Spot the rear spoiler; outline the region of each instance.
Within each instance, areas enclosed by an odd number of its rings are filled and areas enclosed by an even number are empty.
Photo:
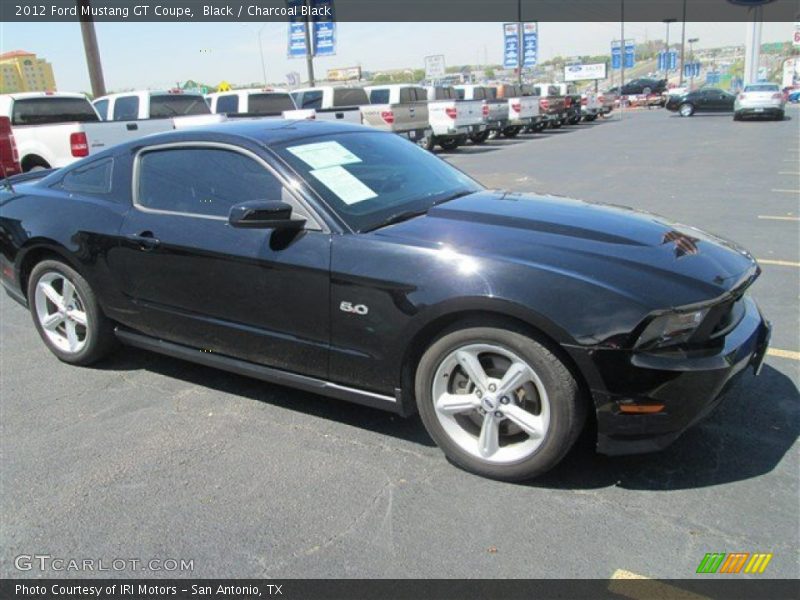
[[[54,168],[42,169],[20,174],[10,176],[12,177],[4,178],[0,177],[0,186],[6,186],[10,183],[12,185],[34,181],[41,179],[55,172],[60,169]]]

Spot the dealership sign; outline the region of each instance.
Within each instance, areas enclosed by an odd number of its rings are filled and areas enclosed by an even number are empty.
[[[435,80],[440,79],[445,76],[446,72],[445,61],[444,55],[433,55],[424,57],[425,71],[425,77],[429,80]]]
[[[622,45],[619,39],[612,41],[611,49],[612,70],[619,70],[623,64],[622,53]],[[624,46],[624,67],[628,69],[633,68],[635,63],[635,40],[631,39],[626,39]]]
[[[564,80],[568,82],[572,81],[593,80],[602,80],[606,79],[606,63],[598,63],[594,64],[579,64],[565,65]]]
[[[537,64],[538,56],[538,23],[534,22],[527,22],[522,24],[523,37],[522,44],[523,60],[522,67],[532,67]]]
[[[518,68],[520,63],[519,30],[519,23],[504,23],[504,43],[503,66],[507,69],[514,69]]]

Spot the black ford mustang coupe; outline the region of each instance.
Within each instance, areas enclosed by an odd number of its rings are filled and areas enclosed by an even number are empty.
[[[570,200],[487,190],[443,161],[399,137],[354,126],[316,122],[252,121],[165,133],[111,148],[60,170],[12,177],[0,194],[1,281],[10,295],[28,308],[42,340],[60,360],[81,366],[100,360],[119,342],[254,377],[407,415],[418,411],[430,435],[456,465],[492,478],[520,481],[553,468],[571,447],[589,415],[596,419],[599,452],[617,454],[661,449],[714,407],[726,383],[750,365],[757,371],[767,348],[770,327],[746,292],[760,272],[755,260],[742,248],[697,230],[629,209]]]

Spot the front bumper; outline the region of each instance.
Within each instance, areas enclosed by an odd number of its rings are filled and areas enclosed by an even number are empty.
[[[709,413],[720,403],[728,387],[751,366],[758,374],[769,343],[771,328],[752,299],[746,295],[741,301],[746,305],[741,321],[721,340],[721,346],[714,350],[661,353],[636,353],[626,350],[588,350],[586,358],[592,362],[598,372],[604,374],[605,390],[591,389],[597,410],[598,452],[611,455],[642,453],[663,449],[690,427]],[[622,413],[622,406],[639,406],[663,405],[663,410],[650,414]]]

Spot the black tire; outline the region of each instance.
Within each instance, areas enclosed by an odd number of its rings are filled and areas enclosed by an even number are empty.
[[[459,146],[459,140],[454,138],[446,138],[438,141],[438,145],[445,151],[451,151],[457,149]]]
[[[778,112],[775,118],[776,121],[780,121],[784,120],[785,116],[785,115],[784,111],[779,111],[781,112]]]
[[[474,144],[479,145],[484,143],[488,140],[489,132],[490,131],[486,130],[479,133],[472,134],[468,137]]]
[[[26,173],[50,169],[50,165],[43,159],[37,156],[30,156],[26,157],[21,161],[22,171]]]
[[[507,481],[522,481],[541,475],[559,463],[574,444],[582,429],[586,418],[587,404],[575,379],[568,368],[546,344],[536,340],[526,333],[500,323],[487,321],[461,324],[447,331],[431,344],[420,360],[415,378],[415,392],[419,412],[428,432],[452,463],[466,470],[489,478]],[[533,453],[516,462],[500,464],[492,463],[475,456],[462,448],[450,437],[436,415],[432,390],[435,374],[445,358],[457,349],[475,343],[490,344],[504,348],[520,357],[536,372],[548,393],[550,407],[550,423],[543,440]]]
[[[689,103],[684,103],[679,106],[678,111],[681,117],[689,117],[694,115],[695,109],[693,105]]]
[[[736,121],[741,121],[742,119],[742,115],[740,114],[741,113],[735,112],[733,116],[733,120]]]
[[[508,127],[504,129],[502,133],[503,133],[504,137],[510,138],[514,138],[518,136],[521,130],[521,127],[513,126],[512,127]]]
[[[104,315],[89,284],[76,270],[64,263],[56,260],[46,260],[39,263],[33,268],[28,281],[27,297],[30,311],[36,328],[44,343],[57,358],[66,363],[84,366],[92,364],[107,356],[117,344],[112,322]],[[42,278],[54,272],[67,280],[74,286],[86,317],[85,342],[82,349],[76,352],[68,352],[58,348],[45,332],[37,313],[37,286]]]
[[[432,152],[437,142],[436,138],[433,134],[429,134],[424,137],[418,139],[415,143],[422,148],[430,152]]]
[[[561,128],[563,124],[561,120],[557,119],[550,122],[550,125],[552,129],[557,129]]]

